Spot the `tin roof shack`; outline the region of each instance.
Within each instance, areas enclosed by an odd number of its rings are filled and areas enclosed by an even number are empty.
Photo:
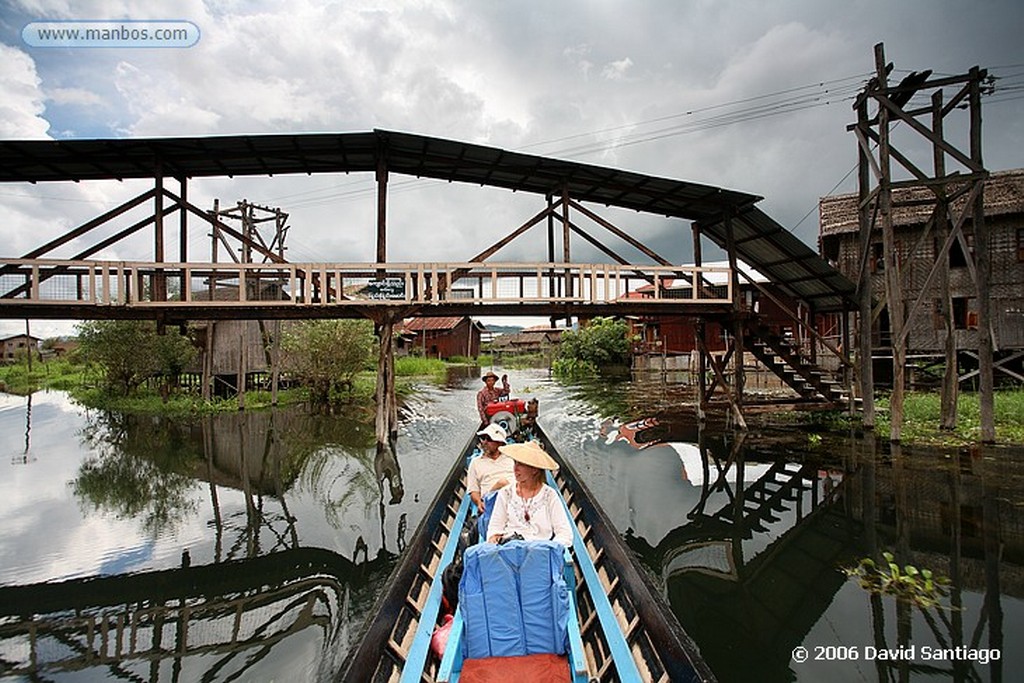
[[[1005,360],[1024,349],[1024,236],[1024,169],[993,173],[984,187],[985,223],[989,232],[991,265],[990,293],[995,346]],[[942,245],[934,229],[926,234],[926,228],[934,203],[934,195],[930,190],[918,188],[893,190],[893,222],[908,314],[908,353],[920,356],[940,356],[944,351],[945,331],[940,312],[940,291],[937,276],[928,284],[927,279]],[[822,198],[820,202],[820,251],[845,275],[856,282],[859,266],[857,195],[849,194]],[[968,253],[955,240],[948,254],[950,288],[957,349],[977,349],[977,325],[976,286],[973,281],[973,223],[969,218],[963,228]],[[873,295],[880,301],[884,299],[884,288],[881,229],[871,235],[868,267],[871,271]],[[873,344],[877,355],[888,356],[891,342],[887,315],[883,312],[875,323]],[[967,197],[962,196],[952,204],[952,213],[959,216]],[[923,303],[915,311],[909,310],[918,297]]]
[[[565,328],[535,326],[510,334],[504,334],[497,337],[491,342],[490,351],[497,355],[512,355],[546,353],[558,346]]]
[[[403,347],[409,344],[409,352],[419,353],[428,358],[449,359],[456,356],[473,358],[479,355],[481,342],[481,332],[485,329],[483,325],[467,316],[451,317],[417,317],[404,321],[398,343]]]
[[[31,335],[19,334],[0,339],[0,352],[2,352],[2,359],[4,363],[12,363],[24,357],[28,349],[32,349],[35,358],[40,358],[40,349],[41,339]]]

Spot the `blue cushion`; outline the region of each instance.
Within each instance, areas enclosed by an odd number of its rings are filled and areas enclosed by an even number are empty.
[[[484,512],[479,515],[477,521],[479,535],[479,539],[482,543],[487,540],[486,535],[489,523],[494,507],[498,492],[496,489],[483,494],[482,497],[485,507]]]
[[[549,653],[565,654],[569,601],[568,590],[562,572],[564,561],[564,545],[554,541],[514,541],[501,546],[485,543],[468,548],[464,558],[464,570],[460,584],[459,610],[465,623],[464,657],[473,658]]]

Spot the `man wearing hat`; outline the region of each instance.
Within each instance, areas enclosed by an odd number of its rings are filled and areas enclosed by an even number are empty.
[[[525,540],[555,540],[567,546],[571,545],[573,536],[571,522],[558,494],[554,489],[545,483],[546,471],[558,470],[558,465],[542,448],[537,441],[500,446],[499,451],[514,461],[514,482],[498,491],[486,534],[487,540],[493,544],[516,535]]]
[[[467,471],[467,490],[479,513],[484,513],[485,507],[484,497],[490,492],[504,487],[514,479],[514,461],[498,449],[506,443],[507,434],[500,424],[492,424],[477,433],[480,438],[482,455],[472,460]]]
[[[501,389],[496,386],[498,376],[492,371],[488,371],[481,377],[485,385],[477,394],[477,403],[478,411],[480,416],[481,424],[485,424],[489,421],[485,409],[488,404],[510,394],[510,387],[507,374],[501,376],[502,384]]]

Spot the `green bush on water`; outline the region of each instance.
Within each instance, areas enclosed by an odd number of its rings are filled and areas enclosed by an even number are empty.
[[[870,557],[863,558],[855,567],[842,569],[848,577],[857,579],[861,587],[872,593],[892,596],[900,600],[908,601],[923,608],[942,607],[941,600],[949,595],[950,580],[945,577],[936,577],[931,570],[918,568],[908,564],[901,568],[894,560],[894,556],[888,552],[882,552],[884,563],[877,563]]]

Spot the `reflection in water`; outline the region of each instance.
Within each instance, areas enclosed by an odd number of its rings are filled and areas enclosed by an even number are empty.
[[[877,457],[873,441],[850,440],[846,453],[833,451],[828,458],[753,464],[745,460],[762,449],[751,447],[729,453],[730,466],[722,468],[721,455],[707,450],[701,455],[716,479],[734,484],[720,489],[731,502],[718,510],[704,502],[717,488],[704,482],[700,503],[687,514],[689,521],[652,546],[643,538],[631,537],[631,545],[661,573],[674,610],[722,680],[853,680],[906,681],[925,675],[951,680],[1001,680],[1006,661],[994,659],[993,651],[1021,665],[1019,654],[1004,651],[1003,595],[1014,595],[1014,622],[1021,626],[1020,590],[999,584],[1008,574],[1019,584],[1022,540],[1008,529],[1020,529],[1020,511],[1021,471],[1003,452],[987,457],[936,459],[934,454],[912,453],[897,446]],[[909,564],[952,579],[949,604],[931,607],[864,591],[841,572],[867,555],[881,561],[882,551],[892,552],[901,568]],[[796,647],[855,647],[858,660],[793,663],[790,653]],[[894,659],[879,659],[878,652],[895,653]],[[733,553],[727,556],[725,545],[731,538]]]
[[[213,415],[188,423],[168,419],[86,412],[77,430],[83,454],[68,488],[86,516],[135,525],[144,540],[133,542],[130,535],[102,554],[99,574],[114,576],[0,587],[0,679],[10,675],[48,678],[81,671],[88,679],[118,677],[136,680],[331,679],[341,662],[395,557],[387,548],[386,509],[402,503],[402,474],[396,454],[373,457],[373,429],[360,419],[324,419],[288,411]],[[168,562],[155,556],[154,549],[179,556],[180,568],[151,570]],[[56,547],[56,552],[72,563],[97,551],[89,547],[76,556]],[[399,548],[405,543],[405,511],[397,526]],[[210,533],[189,533],[198,520]],[[379,517],[376,530],[365,522]],[[185,542],[176,552],[165,546]],[[326,539],[329,550],[314,549]],[[360,566],[342,558],[349,554]]]
[[[207,566],[59,583],[0,588],[0,650],[3,654],[3,674],[39,679],[84,672],[131,680],[262,680],[307,678],[295,675],[290,663],[304,649],[312,648],[323,655],[309,679],[329,680],[352,641],[352,616],[372,600],[371,588],[352,565],[326,550],[304,549],[280,552],[252,559]]]
[[[0,677],[171,680],[330,678],[355,637],[378,589],[431,500],[457,449],[475,426],[474,396],[479,373],[452,374],[448,388],[427,388],[405,401],[399,438],[391,451],[377,453],[372,425],[358,418],[311,417],[288,411],[214,416],[192,423],[81,414],[56,395],[40,396],[32,408],[32,452],[46,456],[14,466],[24,448],[25,402],[0,403],[0,446],[12,455],[0,491],[8,511],[0,525]],[[1012,635],[1024,629],[1024,461],[1019,450],[983,449],[948,454],[896,449],[853,435],[809,445],[805,432],[754,431],[745,439],[721,428],[701,429],[673,408],[693,392],[664,382],[598,382],[563,388],[542,372],[516,371],[515,382],[541,403],[540,422],[656,579],[679,620],[722,681],[894,681],[903,680],[998,681],[1024,668],[1024,654],[1012,649]],[[925,609],[864,591],[841,570],[883,552],[952,580],[948,605]],[[1001,661],[920,659],[923,647],[1000,648]],[[858,660],[793,662],[791,652],[794,647],[857,647]],[[877,651],[916,648],[917,659],[867,658],[869,645]],[[199,580],[197,572],[210,571],[222,584]],[[328,560],[302,555],[320,548]],[[278,558],[293,569],[270,568]],[[92,669],[70,671],[87,659]]]

